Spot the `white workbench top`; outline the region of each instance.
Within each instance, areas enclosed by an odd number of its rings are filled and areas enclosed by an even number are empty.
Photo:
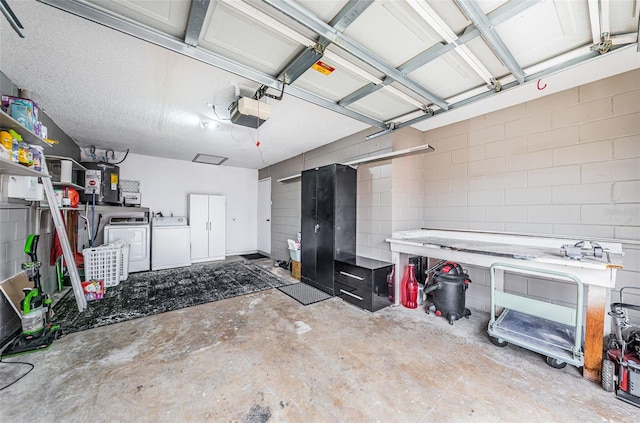
[[[418,246],[427,248],[440,249],[492,256],[498,261],[502,258],[516,259],[567,266],[597,269],[622,269],[622,244],[614,242],[597,242],[604,250],[603,258],[585,256],[580,260],[571,259],[564,257],[561,247],[565,245],[575,245],[581,239],[575,239],[494,233],[431,229],[416,230],[395,232],[386,241],[390,243],[393,252],[395,244],[401,244]]]

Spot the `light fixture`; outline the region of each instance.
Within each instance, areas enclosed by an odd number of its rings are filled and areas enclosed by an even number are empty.
[[[386,160],[414,155],[418,154],[434,152],[434,148],[428,144],[425,144],[408,148],[370,156],[352,160],[341,163],[345,165],[352,166],[378,161]],[[278,179],[276,181],[282,183],[295,180],[301,177],[301,173]]]
[[[281,183],[294,180],[301,177],[301,174],[296,174],[290,176],[278,179],[277,178],[277,182],[281,182]]]
[[[404,157],[417,154],[433,152],[436,150],[428,144],[422,145],[408,148],[375,155],[349,161],[343,164],[352,166],[355,165],[368,163],[376,161],[388,160],[389,159]]]
[[[215,129],[219,127],[219,123],[214,121],[201,121],[200,125],[201,125],[202,128],[207,129]]]
[[[193,160],[191,162],[206,164],[216,165],[220,165],[228,159],[228,158],[224,157],[205,154],[197,154]]]

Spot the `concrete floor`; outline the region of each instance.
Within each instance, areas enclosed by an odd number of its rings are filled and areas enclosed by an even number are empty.
[[[400,307],[390,307],[372,314],[335,298],[305,307],[279,291],[274,289],[69,335],[55,342],[49,350],[5,360],[34,362],[36,368],[20,382],[0,392],[0,422],[408,422],[501,421],[546,422],[631,422],[640,419],[640,409],[615,399],[614,394],[603,391],[599,385],[583,379],[578,369],[568,366],[560,371],[547,366],[541,356],[512,346],[497,348],[486,339],[487,313],[474,312],[471,319],[458,321],[451,327],[445,319]],[[3,386],[18,376],[21,366],[0,364],[0,379]]]

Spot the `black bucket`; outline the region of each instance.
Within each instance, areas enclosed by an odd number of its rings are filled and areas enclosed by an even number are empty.
[[[431,292],[433,297],[433,303],[427,306],[427,313],[431,311],[436,313],[436,315],[446,317],[450,324],[463,317],[468,318],[471,314],[470,310],[465,308],[466,296],[466,291],[471,280],[461,267],[455,263],[447,262],[440,271],[435,272],[433,279],[433,284],[426,289],[425,293]]]

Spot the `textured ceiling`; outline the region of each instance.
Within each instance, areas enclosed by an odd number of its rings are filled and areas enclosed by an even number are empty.
[[[7,1],[23,25],[25,38],[20,38],[3,19],[0,23],[0,70],[19,87],[24,88],[79,145],[190,161],[199,153],[228,157],[224,165],[259,169],[368,128],[370,134],[411,126],[423,130],[529,99],[533,90],[521,89],[543,77],[551,77],[577,64],[594,62],[589,71],[593,79],[640,66],[637,49],[639,1],[635,0],[525,0],[306,1],[275,0],[255,1],[227,0],[44,0],[40,2]],[[257,129],[230,124],[228,107],[238,96],[255,94],[262,86],[268,95],[260,98],[271,106],[271,117]],[[564,89],[584,81],[567,73],[554,89]],[[330,72],[326,74],[309,67],[319,59]],[[279,95],[284,82],[284,96],[280,101],[270,97]],[[576,75],[586,73],[574,67]]]

